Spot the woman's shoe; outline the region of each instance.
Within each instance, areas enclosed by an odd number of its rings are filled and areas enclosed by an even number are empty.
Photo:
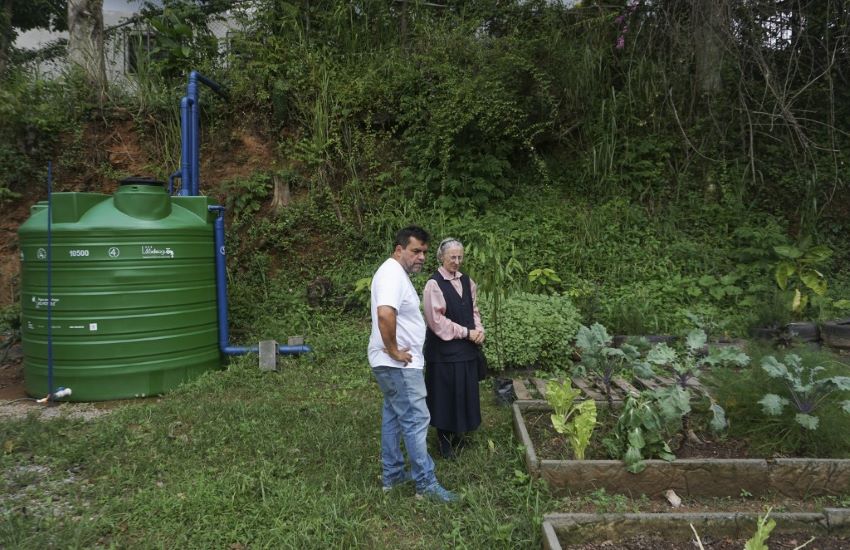
[[[451,460],[456,458],[456,454],[452,442],[454,435],[453,433],[440,430],[438,430],[438,444],[440,455],[445,459]]]

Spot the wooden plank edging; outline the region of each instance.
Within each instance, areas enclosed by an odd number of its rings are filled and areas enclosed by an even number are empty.
[[[609,513],[598,514],[586,513],[557,513],[543,515],[543,548],[560,549],[562,539],[579,544],[607,540],[615,541],[649,532],[663,534],[666,541],[688,543],[692,537],[691,524],[702,536],[744,538],[751,536],[760,514],[756,512],[718,512]],[[816,535],[845,536],[850,534],[850,508],[826,508],[821,512],[774,512],[769,516],[776,521],[775,533],[802,531]]]
[[[646,470],[636,474],[628,473],[620,460],[551,460],[538,458],[523,418],[523,411],[545,413],[551,411],[545,401],[520,401],[513,403],[514,428],[526,450],[526,463],[530,474],[548,481],[555,494],[572,494],[604,488],[609,492],[654,495],[661,494],[668,489],[673,489],[682,496],[728,497],[737,495],[743,488],[755,496],[776,493],[792,498],[809,498],[813,496],[845,494],[850,490],[850,459],[793,458],[789,459],[677,459],[671,462],[655,459],[646,460]],[[597,406],[604,407],[608,404],[598,402]]]
[[[519,407],[518,403],[512,403],[513,418],[515,430],[521,442],[525,449],[525,461],[529,474],[535,477],[539,477],[539,464],[534,447],[532,443]]]
[[[531,400],[532,398],[528,390],[522,380],[517,379],[513,379],[512,383],[513,383],[514,392],[518,400]]]

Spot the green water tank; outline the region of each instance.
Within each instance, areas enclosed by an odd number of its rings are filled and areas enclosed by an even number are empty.
[[[54,388],[65,387],[72,389],[71,401],[92,401],[159,395],[187,380],[220,366],[217,330],[213,229],[214,215],[209,212],[210,199],[203,196],[170,197],[159,181],[132,179],[123,181],[115,195],[95,193],[53,193],[51,201],[51,332]],[[22,271],[22,330],[26,393],[40,397],[48,393],[48,233],[47,201],[33,205],[30,218],[19,228]]]

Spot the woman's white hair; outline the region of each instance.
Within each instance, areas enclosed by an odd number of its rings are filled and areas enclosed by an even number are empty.
[[[439,245],[436,252],[437,261],[442,262],[445,253],[448,249],[453,248],[464,248],[463,244],[458,240],[452,237],[447,238],[442,240]]]

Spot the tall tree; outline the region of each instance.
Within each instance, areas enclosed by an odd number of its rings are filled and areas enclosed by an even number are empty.
[[[702,93],[712,95],[718,93],[722,88],[721,74],[723,47],[723,38],[728,35],[725,0],[695,0],[692,6],[693,11],[694,43],[694,48],[696,59],[696,73],[698,90]]]
[[[67,6],[68,28],[69,33],[68,58],[71,64],[80,68],[92,89],[92,93],[99,102],[104,101],[106,90],[106,77],[104,47],[103,0],[68,0]]]
[[[13,44],[19,33],[36,28],[44,28],[55,31],[66,29],[66,0],[0,0],[0,75],[4,74],[9,62],[9,55]]]

